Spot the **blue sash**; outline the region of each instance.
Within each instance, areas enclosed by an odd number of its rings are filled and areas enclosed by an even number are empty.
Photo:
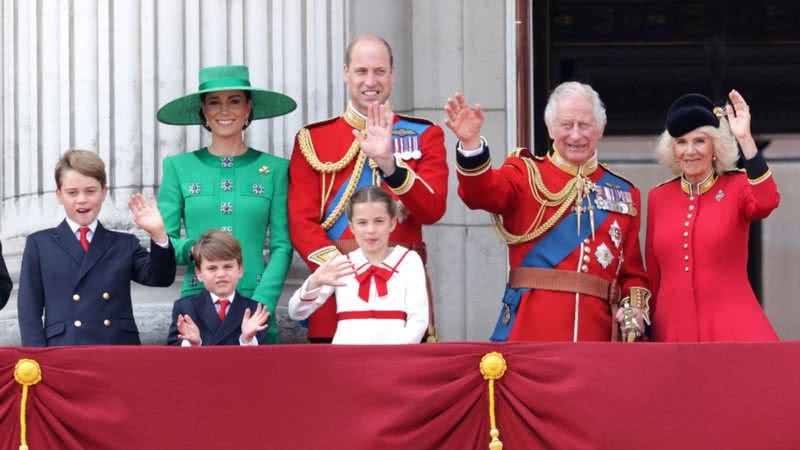
[[[333,241],[339,240],[346,229],[348,224],[348,220],[345,214],[341,214],[334,224],[326,231],[327,237]],[[340,203],[346,189],[353,174],[351,174],[344,182],[339,189],[330,204],[323,219],[323,223],[332,213],[336,206]],[[356,186],[356,191],[372,184],[373,171],[366,162]]]
[[[393,126],[393,130],[403,133],[399,134],[393,134],[393,140],[397,141],[396,149],[410,150],[414,139],[418,143],[419,136],[423,134],[431,125],[400,118]],[[343,213],[337,220],[326,232],[327,237],[331,240],[339,240],[346,229],[348,224],[348,219]],[[340,203],[346,189],[353,174],[344,181],[339,189],[330,204],[322,221],[323,223],[332,213],[336,206]],[[373,175],[373,171],[366,162],[357,184],[356,191],[372,184]]]
[[[576,234],[577,226],[577,214],[570,213],[551,229],[533,246],[529,250],[519,267],[529,267],[551,269],[555,267],[576,250],[592,233],[586,208],[588,207],[588,200],[584,200],[584,214],[581,220],[582,224],[580,234]],[[503,342],[507,340],[516,318],[519,305],[522,295],[531,289],[527,288],[512,289],[507,283],[505,290],[500,316],[490,340],[496,342]],[[632,187],[630,183],[606,171],[596,184],[614,184],[624,191],[629,191]],[[599,229],[608,217],[610,211],[594,209],[595,230]],[[591,192],[590,197],[594,204],[595,198],[595,193]],[[503,323],[507,315],[509,320]]]

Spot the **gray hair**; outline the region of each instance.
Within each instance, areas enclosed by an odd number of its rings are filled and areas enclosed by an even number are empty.
[[[711,137],[713,146],[713,156],[716,157],[713,163],[715,171],[719,173],[735,169],[739,155],[736,141],[732,134],[726,119],[720,119],[720,124],[719,128],[711,126],[703,126],[696,129],[696,130],[704,133]],[[679,175],[682,173],[678,164],[675,158],[674,146],[677,139],[672,137],[666,129],[658,139],[656,146],[656,156],[659,164],[671,170],[674,175]]]
[[[560,84],[553,90],[549,97],[544,113],[544,119],[549,131],[554,128],[556,120],[556,111],[558,102],[566,97],[579,96],[590,99],[592,101],[595,123],[599,128],[604,129],[607,122],[607,117],[605,107],[599,95],[590,85],[573,81],[568,81]]]

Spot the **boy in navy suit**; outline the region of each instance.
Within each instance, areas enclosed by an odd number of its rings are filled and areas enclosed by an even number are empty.
[[[58,227],[39,231],[28,236],[23,255],[18,296],[18,316],[23,346],[38,347],[76,345],[140,344],[137,326],[134,321],[130,290],[131,281],[150,286],[170,286],[174,280],[176,269],[175,257],[159,211],[152,199],[148,205],[138,193],[128,201],[135,223],[152,237],[150,254],[140,245],[137,236],[105,229],[97,218],[107,194],[105,164],[95,153],[82,150],[69,150],[60,159],[55,168],[56,196],[65,209],[66,218]]]
[[[169,345],[193,346],[206,345],[233,345],[252,346],[266,343],[267,320],[269,316],[266,306],[236,292],[237,285],[243,275],[242,254],[241,246],[235,237],[221,230],[211,230],[201,235],[193,246],[191,252],[195,265],[196,276],[204,283],[205,289],[200,293],[184,297],[176,301],[174,305],[168,339]]]

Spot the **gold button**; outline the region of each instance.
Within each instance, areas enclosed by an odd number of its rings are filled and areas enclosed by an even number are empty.
[[[581,268],[581,271],[584,272],[588,272],[588,267],[585,265],[584,264]]]
[[[690,205],[689,208],[689,210],[694,210],[695,208],[695,206],[694,205]]]
[[[109,327],[111,323],[111,321],[107,319],[103,321],[104,326]]]
[[[583,261],[588,263],[589,261],[590,263],[590,257],[588,255],[584,255],[583,260]]]
[[[687,255],[685,255],[684,258],[684,260],[688,261],[689,260],[689,256]]]
[[[588,238],[587,237],[584,241],[585,244],[589,244],[589,242],[590,242]]]
[[[685,224],[683,225],[688,227],[690,223],[687,221],[684,223]]]
[[[102,298],[106,300],[110,299],[110,294],[108,292],[105,292],[102,294]]]
[[[688,266],[686,268],[685,266],[685,271],[688,272],[690,270]]]
[[[684,238],[685,237],[688,237],[689,233],[687,232],[689,231],[683,233]]]
[[[695,197],[693,196],[691,196],[690,199],[690,201],[694,201]]]
[[[689,243],[684,243],[683,246],[684,249],[687,249],[689,245],[687,244]]]
[[[690,212],[687,216],[687,218],[692,218],[692,214]]]
[[[80,299],[80,295],[76,294],[75,293],[72,297],[72,300],[75,301],[79,301]]]
[[[590,247],[586,246],[584,248],[584,252],[586,253],[590,253],[591,251]]]
[[[74,325],[76,328],[80,328],[82,326],[82,322],[80,320],[76,320],[74,323]]]

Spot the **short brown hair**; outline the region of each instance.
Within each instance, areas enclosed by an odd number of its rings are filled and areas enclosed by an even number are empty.
[[[393,55],[392,48],[386,40],[380,36],[373,34],[365,34],[367,35],[362,35],[355,38],[350,42],[346,50],[345,59],[345,65],[349,66],[351,62],[353,49],[359,42],[371,40],[381,43],[385,48],[387,50],[390,62],[390,67],[393,68]]]
[[[55,179],[57,188],[61,189],[61,182],[63,175],[66,170],[72,170],[76,171],[82,175],[96,179],[100,184],[102,188],[106,187],[107,180],[104,161],[95,153],[87,150],[71,149],[66,151],[56,165],[55,172]]]
[[[345,212],[349,220],[352,220],[353,216],[353,209],[355,205],[363,203],[376,202],[385,204],[388,213],[391,219],[398,217],[398,204],[390,194],[380,186],[369,186],[358,190],[354,193],[347,204]]]
[[[194,244],[191,251],[196,267],[200,268],[204,260],[212,261],[231,260],[235,259],[241,267],[242,263],[242,250],[239,241],[232,235],[224,231],[214,229],[206,232],[201,235]]]

